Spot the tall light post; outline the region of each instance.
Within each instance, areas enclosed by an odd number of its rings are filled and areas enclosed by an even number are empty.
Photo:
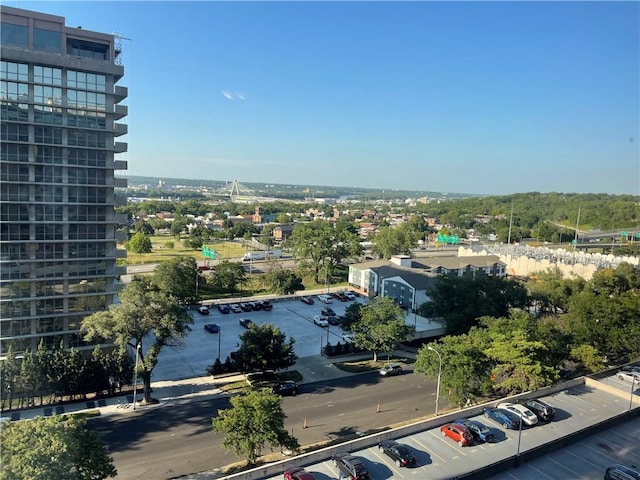
[[[138,361],[140,354],[141,347],[141,343],[139,341],[136,346],[136,358],[134,370],[134,380],[133,401],[133,409],[135,410],[136,406],[137,390],[137,379]]]
[[[441,380],[442,362],[442,358],[440,354],[436,349],[429,345],[427,349],[436,353],[439,359],[439,366],[437,384],[436,396],[435,409],[435,413],[436,417],[438,415],[439,399],[440,386]]]
[[[218,334],[218,360],[220,360],[221,350],[221,328],[219,325]]]
[[[523,416],[521,416],[520,419],[519,425],[518,440],[517,444],[516,461],[516,465],[520,465],[520,456],[521,436],[522,432]]]
[[[632,378],[630,396],[629,411],[631,411],[633,404],[634,389],[636,381],[636,376],[632,374]]]

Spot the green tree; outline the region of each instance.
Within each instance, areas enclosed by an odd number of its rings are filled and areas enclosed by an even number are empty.
[[[362,251],[359,238],[348,230],[335,228],[331,223],[325,220],[317,220],[312,222],[297,224],[294,228],[291,235],[287,241],[287,245],[290,246],[293,258],[300,264],[308,268],[312,271],[315,283],[319,283],[320,271],[330,276],[336,266],[340,264],[346,259],[359,257]]]
[[[571,347],[570,358],[581,363],[583,372],[587,374],[601,371],[606,368],[602,355],[594,346],[581,344],[582,345],[577,345],[572,348]]]
[[[451,404],[463,406],[468,398],[484,397],[490,394],[492,390],[491,377],[492,362],[484,352],[489,344],[488,336],[484,330],[473,328],[469,334],[443,337],[439,342],[426,345],[417,352],[414,372],[422,373],[430,378],[437,379],[440,363],[438,355],[427,347],[435,349],[442,356],[441,386],[440,390]]]
[[[391,228],[393,227],[382,227],[372,240],[373,244],[372,252],[383,258],[389,258],[394,255],[402,254],[409,255],[411,251],[416,245],[416,243],[409,228],[405,227]]]
[[[33,480],[100,480],[116,476],[117,472],[112,459],[108,455],[106,446],[97,433],[86,429],[86,420],[77,417],[53,416],[49,417],[38,417],[29,421],[3,423],[0,441],[2,456],[2,463],[0,467],[0,480],[26,479]]]
[[[377,362],[377,352],[380,351],[389,353],[394,350],[398,343],[415,331],[414,326],[406,325],[404,311],[389,298],[385,297],[376,297],[363,307],[360,312],[361,318],[349,326],[349,331],[354,333],[354,343],[357,347],[373,351],[373,359]]]
[[[224,293],[233,293],[237,291],[239,286],[246,280],[246,273],[242,264],[238,262],[231,262],[224,260],[214,267],[213,268],[213,274],[208,283],[214,290]]]
[[[291,294],[297,291],[304,290],[302,278],[297,275],[292,271],[288,269],[279,268],[275,268],[265,275],[265,279],[269,286],[271,292],[282,295]]]
[[[585,283],[584,279],[565,279],[559,269],[555,268],[535,275],[535,280],[528,283],[527,285],[532,304],[538,307],[538,315],[553,314],[557,314],[568,310],[569,301],[573,294],[584,289]]]
[[[170,224],[170,232],[172,236],[176,237],[187,231],[187,226],[189,222],[187,218],[183,216],[176,216]]]
[[[146,235],[153,235],[155,232],[153,227],[149,222],[145,221],[138,221],[135,225],[135,231],[138,232],[144,233]]]
[[[155,269],[153,275],[153,281],[163,293],[174,296],[183,305],[189,305],[197,302],[198,298],[196,291],[197,284],[204,284],[205,280],[197,269],[197,264],[195,258],[191,257],[179,257],[160,263]]]
[[[127,250],[136,253],[150,253],[152,250],[152,245],[149,236],[142,232],[138,231],[133,235],[129,241],[125,242],[125,246]]]
[[[249,464],[254,465],[266,443],[272,448],[278,446],[296,452],[300,447],[297,439],[288,433],[284,426],[286,416],[281,405],[282,399],[267,388],[244,395],[231,397],[231,408],[218,410],[218,416],[212,419],[213,429],[225,435],[222,445],[236,454],[245,456]]]
[[[238,369],[242,372],[247,372],[271,370],[278,370],[294,365],[298,358],[294,351],[295,339],[291,337],[287,340],[286,335],[277,327],[269,323],[251,327],[240,336],[240,342],[238,350],[234,353],[234,360]]]
[[[137,358],[136,362],[138,374],[143,379],[143,403],[154,403],[158,401],[151,397],[151,374],[158,361],[158,356],[162,348],[180,345],[180,341],[188,332],[193,321],[192,317],[184,310],[175,297],[162,293],[148,278],[137,276],[119,294],[120,304],[110,306],[109,310],[95,313],[83,319],[82,328],[88,341],[98,341],[113,340],[123,356],[129,348]],[[143,343],[147,339],[151,345],[145,350]]]

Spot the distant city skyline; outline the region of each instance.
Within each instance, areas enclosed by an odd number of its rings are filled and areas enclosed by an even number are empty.
[[[120,84],[129,87],[128,175],[303,185],[318,185],[479,194],[506,194],[525,191],[580,193],[640,194],[640,2],[58,2],[7,1],[3,4],[65,17],[68,23],[92,31],[121,33],[125,74]]]

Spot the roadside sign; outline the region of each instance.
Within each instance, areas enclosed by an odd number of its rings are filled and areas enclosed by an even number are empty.
[[[202,253],[203,257],[208,258],[214,259],[216,258],[216,254],[215,250],[210,248],[206,246],[203,246],[202,249]]]

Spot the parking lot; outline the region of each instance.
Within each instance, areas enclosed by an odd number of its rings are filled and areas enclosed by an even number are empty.
[[[495,442],[462,447],[452,440],[442,436],[438,427],[415,434],[395,439],[411,448],[417,460],[417,466],[413,468],[398,468],[393,460],[381,453],[376,446],[351,452],[362,460],[369,472],[371,480],[398,478],[433,479],[450,479],[481,468],[502,459],[521,453],[627,411],[631,402],[623,397],[582,385],[552,395],[540,398],[557,410],[555,420],[530,427],[523,426],[522,430],[506,430],[481,414],[469,417],[491,428],[495,436]],[[494,477],[501,480],[512,479],[532,480],[545,479],[602,479],[604,471],[609,464],[616,463],[640,466],[640,418],[637,417],[612,429],[598,433],[580,442]],[[340,474],[329,457],[327,460],[304,467],[319,480],[336,479]],[[617,386],[623,391],[629,390],[630,384],[621,383]],[[609,385],[615,385],[616,377],[606,378]],[[268,477],[274,480],[282,475]],[[461,413],[457,418],[463,418],[465,414]]]
[[[295,298],[271,300],[273,308],[270,312],[262,310],[249,312],[221,314],[214,304],[209,309],[209,315],[200,315],[195,307],[189,310],[194,320],[191,331],[178,348],[163,348],[160,354],[158,364],[153,373],[152,381],[175,380],[206,375],[206,366],[213,364],[218,355],[223,363],[231,352],[237,349],[239,337],[245,330],[239,323],[239,319],[250,319],[256,324],[271,323],[280,328],[286,335],[295,339],[295,351],[299,358],[308,357],[321,354],[321,348],[328,342],[333,344],[346,342],[342,337],[344,333],[338,326],[321,327],[313,323],[313,317],[320,314],[323,307],[330,307],[339,315],[343,315],[345,310],[353,301],[343,302],[335,300],[329,305],[320,302],[315,295],[308,295],[315,300],[313,305],[308,305]],[[420,330],[435,328],[440,326],[421,317],[409,314],[406,321]],[[204,324],[214,323],[221,329],[218,333],[212,334],[205,331]],[[359,297],[355,301],[366,303],[365,297]]]

